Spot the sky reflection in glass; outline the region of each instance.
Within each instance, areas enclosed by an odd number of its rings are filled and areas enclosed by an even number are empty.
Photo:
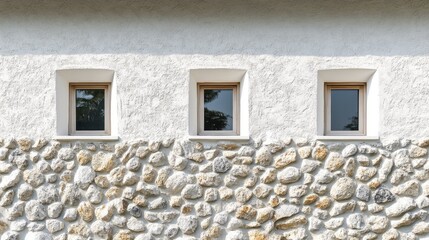
[[[105,108],[104,104],[105,96],[105,89],[76,89],[76,130],[86,131],[105,130]]]
[[[359,131],[359,89],[331,89],[331,131]]]
[[[204,130],[208,131],[219,130],[229,131],[233,130],[233,89],[204,89]]]

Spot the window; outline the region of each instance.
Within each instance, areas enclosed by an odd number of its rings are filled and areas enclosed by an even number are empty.
[[[189,82],[189,118],[188,122],[189,140],[249,140],[249,77],[247,71],[242,69],[214,68],[205,68],[201,69],[190,69]]]
[[[71,83],[69,89],[70,90],[69,95],[70,96],[69,103],[69,135],[110,135],[110,83]]]
[[[238,102],[239,96],[239,83],[214,83],[212,84],[202,83],[198,85],[198,135],[239,135],[239,106]]]
[[[366,99],[365,93],[366,83],[341,83],[337,82],[335,83],[325,83],[325,135],[335,135],[339,136],[346,135],[366,135]]]

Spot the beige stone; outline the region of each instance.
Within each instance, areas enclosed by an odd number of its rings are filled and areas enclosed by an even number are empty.
[[[239,219],[252,220],[256,217],[257,213],[257,211],[250,205],[243,205],[236,210],[235,217]]]
[[[312,158],[316,160],[322,161],[325,160],[326,156],[327,156],[329,151],[328,150],[325,146],[316,146],[312,151]]]
[[[361,167],[358,167],[355,178],[360,181],[365,182],[369,181],[372,177],[374,177],[377,172],[377,168],[373,167],[365,167],[359,166]]]
[[[415,224],[412,230],[412,232],[418,235],[421,235],[429,233],[429,223],[427,222],[418,222],[420,223]]]
[[[321,197],[317,203],[316,202],[316,207],[320,209],[327,209],[331,206],[332,202],[332,199],[329,197]]]
[[[92,155],[90,151],[86,150],[80,150],[77,154],[77,159],[80,164],[83,165],[87,164],[92,159]]]
[[[427,155],[427,150],[424,148],[413,145],[409,149],[409,156],[412,158],[417,158],[422,157],[426,155]]]
[[[89,202],[81,202],[78,207],[77,210],[79,214],[84,221],[89,222],[93,220],[94,216],[94,209],[93,205]]]
[[[83,237],[89,237],[90,233],[90,230],[88,226],[84,222],[80,222],[78,223],[74,223],[68,226],[68,233],[70,234],[74,234],[79,235]]]
[[[274,214],[274,209],[271,207],[264,207],[266,208],[261,208],[257,210],[256,221],[259,223],[263,223],[273,218]]]
[[[305,215],[300,215],[298,216],[276,222],[275,225],[276,229],[282,230],[286,230],[295,228],[299,226],[307,224],[308,221]]]
[[[23,151],[28,151],[30,150],[32,145],[32,141],[31,139],[27,137],[22,137],[24,138],[19,138],[17,141],[18,144],[20,149]]]
[[[96,176],[94,180],[95,184],[99,187],[105,189],[109,187],[110,185],[110,183],[107,177],[108,176],[98,175],[100,176]]]
[[[130,232],[132,231],[126,230],[120,230],[114,235],[113,240],[132,240],[134,239],[134,235]]]
[[[248,232],[248,234],[249,240],[267,240],[269,239],[267,234],[261,231],[257,230],[252,230]]]
[[[98,152],[97,154],[93,155],[92,159],[91,164],[94,170],[94,171],[101,172],[107,172],[111,170],[112,170],[115,165],[115,158],[113,154],[112,153]]]
[[[335,152],[331,152],[328,157],[325,163],[325,168],[332,172],[335,171],[339,170],[345,163],[345,160],[343,156],[339,153]]]
[[[310,194],[308,195],[304,198],[303,203],[304,205],[308,205],[312,204],[318,200],[318,195],[316,194]]]
[[[302,147],[298,149],[298,153],[301,158],[303,159],[308,158],[310,157],[312,152],[312,148],[309,146],[304,146],[306,147]]]
[[[296,162],[296,158],[297,154],[295,149],[293,148],[289,148],[282,154],[275,159],[275,161],[274,166],[278,169],[283,168],[292,163]]]
[[[108,221],[112,218],[114,211],[113,207],[107,204],[103,204],[95,209],[95,215],[98,220]]]

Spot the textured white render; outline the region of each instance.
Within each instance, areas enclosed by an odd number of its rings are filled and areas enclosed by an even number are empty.
[[[1,1],[0,7],[0,136],[56,136],[55,87],[55,70],[69,68],[106,68],[114,70],[118,88],[119,136],[125,140],[138,135],[153,139],[187,135],[188,109],[189,70],[195,68],[239,68],[248,70],[250,87],[250,137],[316,136],[317,71],[323,69],[348,68],[368,68],[377,70],[380,80],[380,137],[419,137],[429,135],[428,121],[429,117],[429,3],[425,1],[165,1],[22,1]]]

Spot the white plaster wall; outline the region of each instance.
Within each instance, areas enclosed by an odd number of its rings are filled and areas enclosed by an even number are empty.
[[[0,136],[54,136],[56,132],[55,91],[55,70],[71,67],[80,68],[106,68],[115,70],[119,102],[119,136],[125,140],[140,136],[153,139],[185,136],[187,132],[189,69],[196,68],[228,67],[248,70],[250,87],[250,137],[280,138],[284,136],[307,136],[311,138],[316,135],[317,102],[317,71],[321,69],[342,68],[376,68],[380,81],[380,137],[415,137],[428,136],[429,103],[429,1],[309,1],[265,1],[261,0],[243,1],[175,1],[171,0],[151,1],[32,1],[18,0],[0,2]]]

